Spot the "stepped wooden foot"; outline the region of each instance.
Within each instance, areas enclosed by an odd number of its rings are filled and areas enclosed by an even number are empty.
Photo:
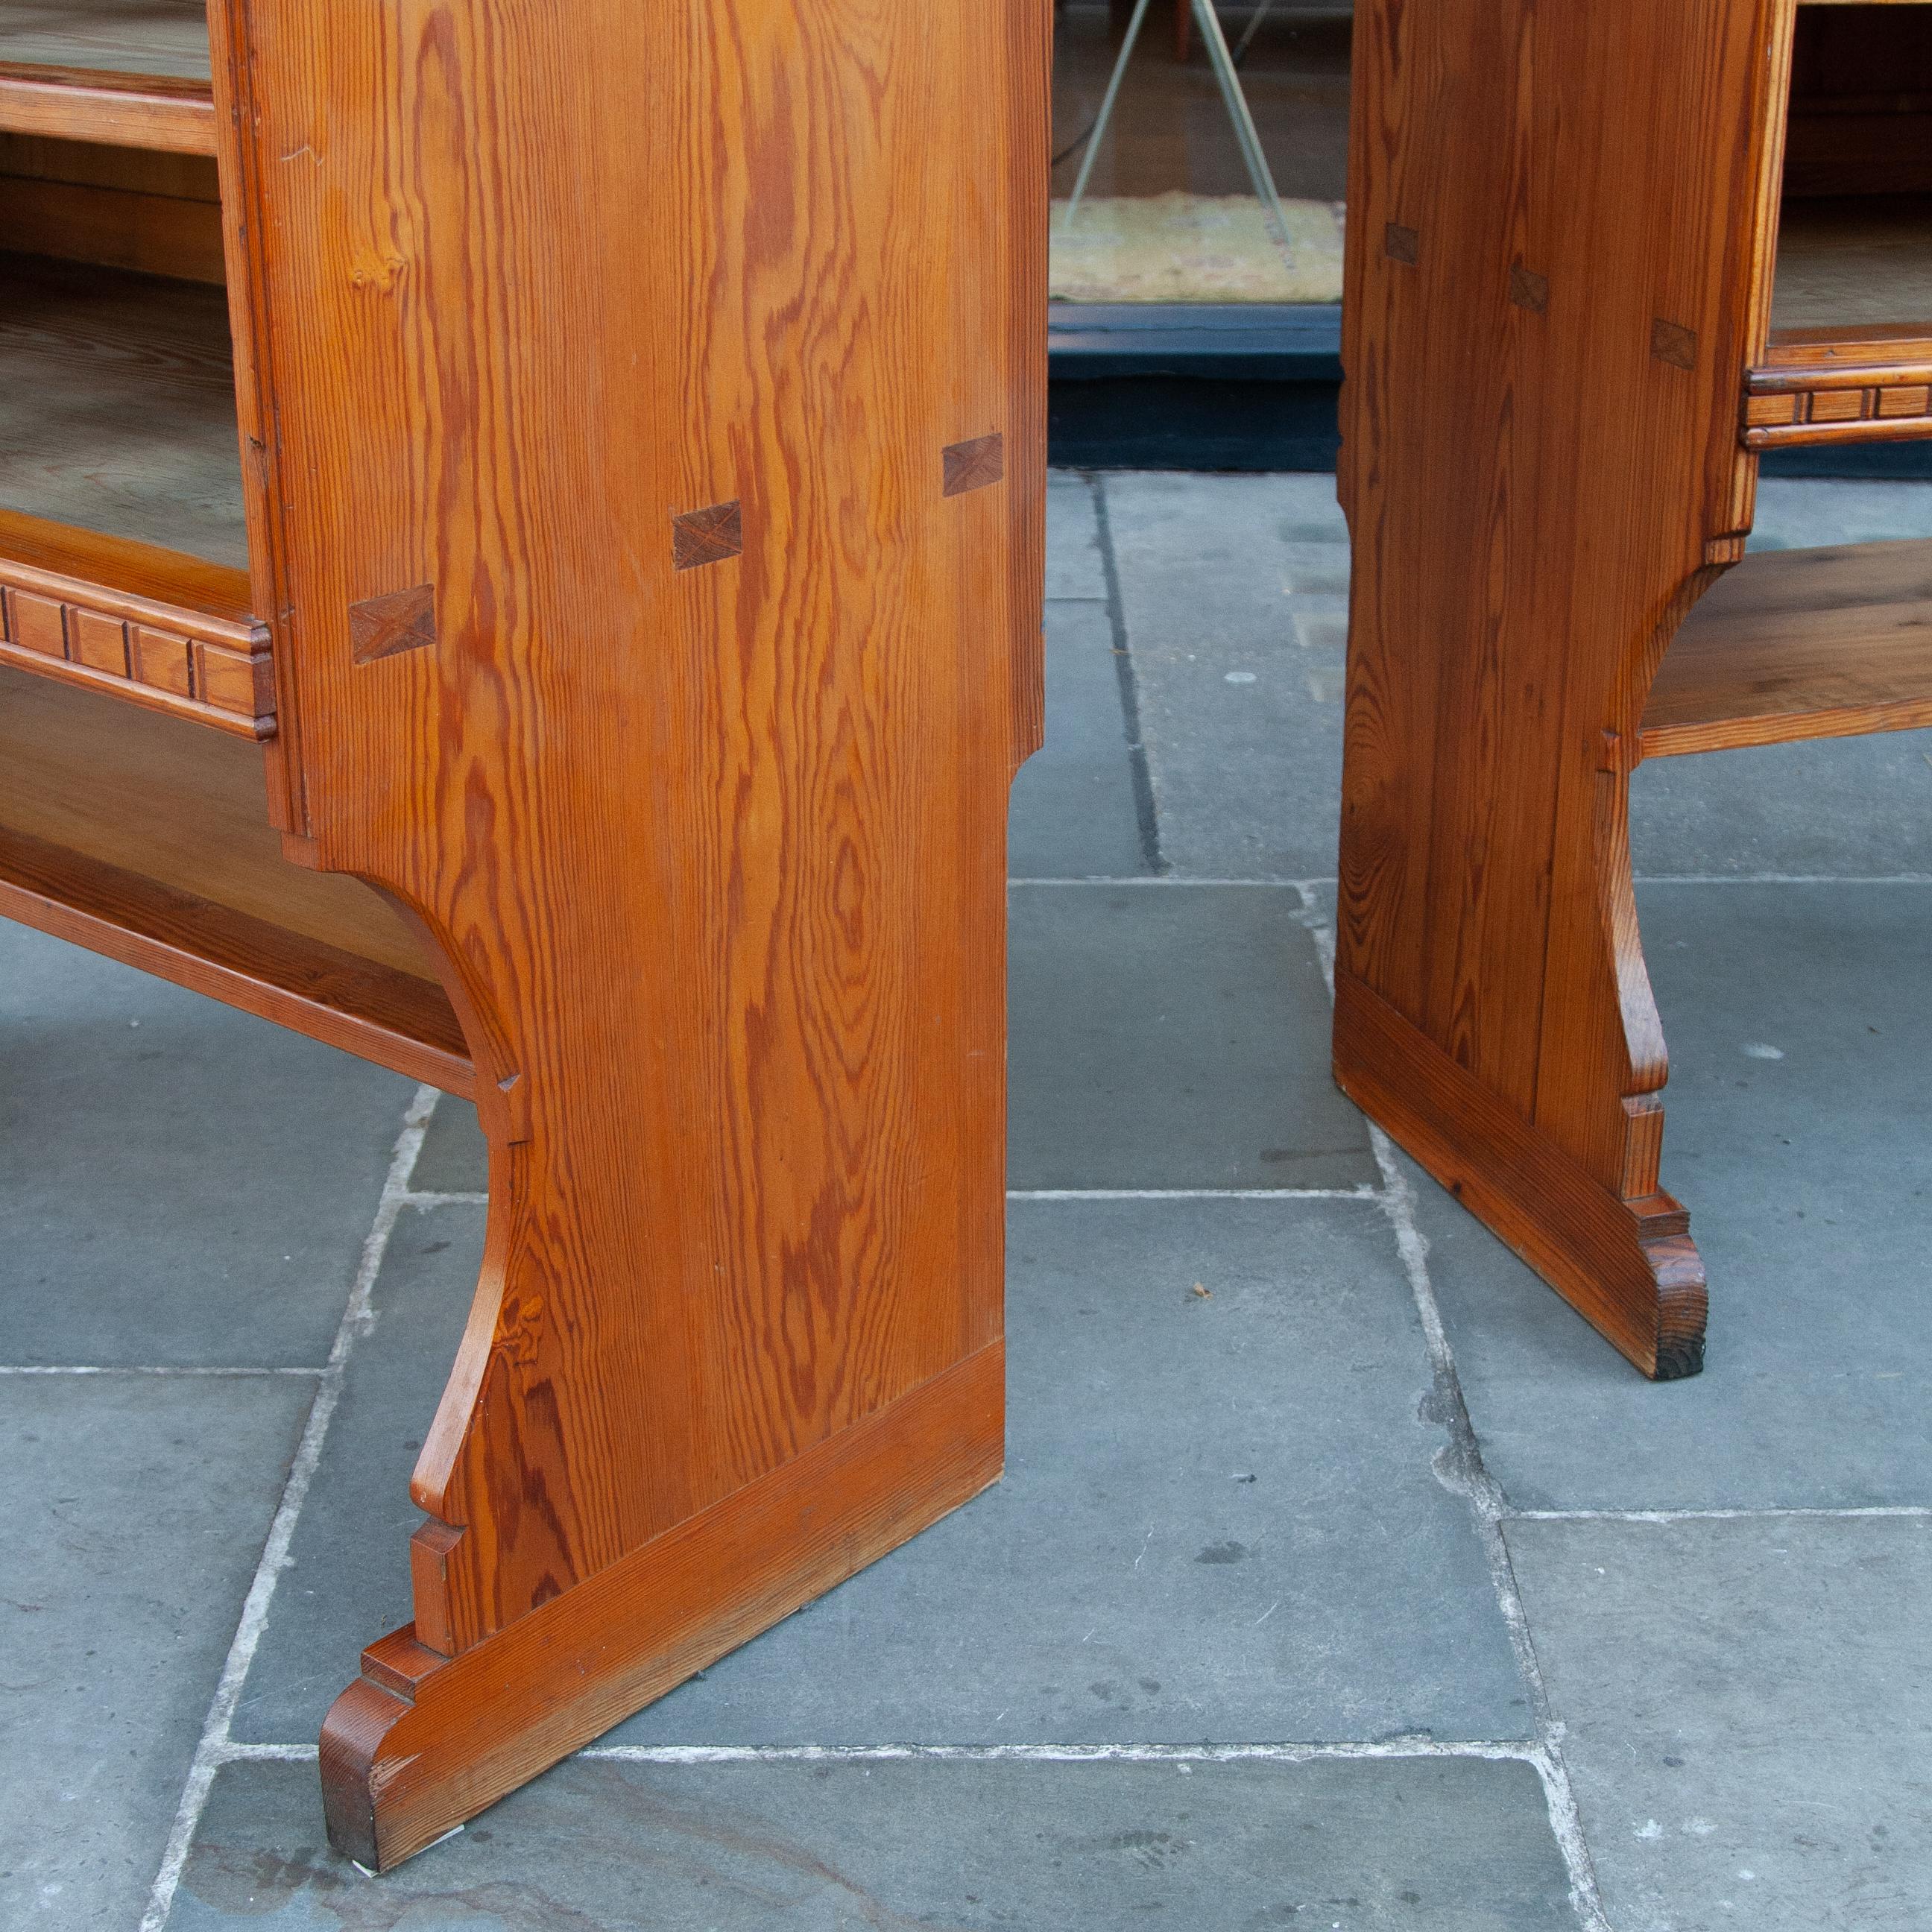
[[[336,1700],[322,1732],[321,1763],[329,1836],[338,1849],[372,1870],[388,1870],[634,1712],[893,1548],[995,1481],[1001,1472],[1004,1348],[996,1343],[452,1658],[424,1645],[406,1625],[365,1652],[362,1676]],[[433,1523],[423,1533],[433,1545],[450,1532]]]
[[[1682,1205],[1660,1192],[1628,1199],[1601,1184],[1558,1145],[1485,1087],[1359,980],[1344,974],[1337,979],[1334,1068],[1338,1084],[1402,1147],[1646,1374],[1660,1382],[1696,1375],[1702,1369],[1707,1304],[1705,1274]],[[1655,1108],[1633,1109],[1654,1118]]]

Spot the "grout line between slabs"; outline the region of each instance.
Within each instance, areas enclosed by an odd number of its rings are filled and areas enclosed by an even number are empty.
[[[1502,1510],[1502,1516],[1508,1522],[1617,1522],[1657,1525],[1692,1522],[1798,1519],[1838,1520],[1922,1520],[1932,1517],[1932,1505],[1797,1506],[1702,1509],[1616,1510]]]
[[[1126,626],[1124,600],[1104,479],[1090,472],[1084,477],[1092,501],[1110,626],[1112,647],[1117,673],[1142,860],[1149,876],[1166,874],[1168,867],[1161,852],[1158,818],[1147,750],[1140,716],[1138,685]]]
[[[327,1373],[325,1366],[291,1366],[153,1365],[27,1365],[0,1364],[0,1376],[90,1377],[128,1376],[154,1378],[255,1378],[278,1377],[316,1378]]]
[[[1304,878],[1264,876],[1234,877],[1182,874],[1169,871],[1157,875],[1018,876],[1008,878],[1008,889],[1032,887],[1204,887],[1309,891],[1338,884],[1334,875]],[[1804,874],[1768,872],[1730,874],[1634,874],[1636,886],[1922,886],[1932,884],[1932,872],[1904,872],[1881,874]]]
[[[1442,1759],[1540,1764],[1541,1746],[1531,1740],[1444,1740],[1418,1738],[1373,1742],[1264,1742],[1175,1744],[1152,1743],[1007,1743],[980,1745],[890,1743],[855,1745],[590,1745],[570,1754],[572,1760],[678,1766],[787,1762],[827,1763],[908,1761],[1068,1763],[1150,1762],[1181,1765],[1262,1762],[1392,1761]],[[223,1762],[314,1762],[320,1754],[315,1744],[230,1743],[220,1751]]]
[[[374,1325],[371,1300],[374,1283],[408,1192],[407,1184],[439,1096],[436,1089],[419,1085],[406,1112],[370,1229],[363,1244],[353,1282],[326,1369],[320,1378],[301,1438],[203,1726],[140,1932],[160,1932],[166,1926],[196,1829],[220,1765],[236,1750],[229,1730],[264,1628],[281,1571],[287,1566],[296,1525],[316,1472],[356,1342]]]
[[[1414,1191],[1396,1160],[1394,1145],[1378,1126],[1368,1122],[1371,1144],[1384,1185],[1382,1198],[1421,1326],[1448,1443],[1434,1459],[1434,1474],[1444,1487],[1467,1502],[1490,1568],[1493,1588],[1520,1674],[1529,1693],[1537,1736],[1522,1754],[1534,1766],[1543,1785],[1550,1826],[1568,1874],[1572,1906],[1587,1932],[1610,1932],[1562,1746],[1562,1728],[1553,1715],[1502,1528],[1506,1513],[1498,1488],[1485,1469],[1427,1267],[1427,1243],[1415,1220]],[[1332,997],[1336,934],[1322,919],[1311,894],[1304,892],[1304,916],[1314,938]]]
[[[1376,1202],[1382,1197],[1375,1184],[1364,1183],[1349,1188],[1190,1188],[1007,1190],[1006,1198],[1010,1202],[1072,1202],[1222,1201],[1270,1203],[1324,1200]],[[489,1198],[486,1192],[407,1190],[400,1196],[400,1205],[421,1210],[452,1206],[487,1206]],[[320,1371],[304,1370],[289,1372],[316,1373]]]
[[[1222,1201],[1268,1203],[1306,1201],[1378,1201],[1381,1192],[1373,1184],[1364,1183],[1352,1188],[1217,1189],[1214,1188],[1080,1189],[1008,1190],[1006,1197],[1009,1202],[1072,1202]]]

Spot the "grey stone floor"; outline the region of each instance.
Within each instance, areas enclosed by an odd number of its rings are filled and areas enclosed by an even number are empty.
[[[325,1846],[313,1740],[362,1642],[406,1616],[407,1479],[476,1277],[482,1166],[473,1116],[358,1063],[32,934],[0,926],[0,1928],[615,1932],[636,1928],[1016,1928],[1108,1932],[1152,1914],[1190,1928],[1878,1932],[1932,1923],[1932,1312],[1923,1260],[1932,1232],[1932,734],[1685,758],[1640,773],[1634,815],[1646,940],[1672,1050],[1666,1178],[1691,1204],[1713,1286],[1710,1367],[1701,1380],[1653,1388],[1362,1121],[1328,1083],[1323,950],[1331,902],[1347,554],[1328,478],[1060,477],[1052,487],[1048,747],[1020,776],[1013,802],[1010,1462],[1004,1484],[385,1880],[369,1880]],[[1932,485],[1767,485],[1758,540],[1787,544],[1932,532]]]

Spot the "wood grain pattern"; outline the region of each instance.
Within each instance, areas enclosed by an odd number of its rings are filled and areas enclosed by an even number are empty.
[[[351,605],[349,614],[351,657],[357,664],[368,664],[408,650],[433,648],[436,640],[434,586],[424,584],[379,597],[362,599]]]
[[[26,65],[0,61],[0,130],[211,157],[215,148],[212,94],[206,82],[106,71]]]
[[[1648,698],[1642,724],[1640,752],[1645,757],[1932,725],[1932,540],[1754,554],[1720,581],[1691,612],[1668,650]]]
[[[1366,0],[1355,16],[1341,488],[1354,544],[1341,856],[1336,1070],[1340,1082],[1649,1374],[1690,1373],[1700,1359],[1702,1282],[1688,1232],[1652,1232],[1666,1054],[1638,938],[1628,845],[1628,783],[1649,685],[1677,622],[1742,544],[1756,472],[1738,441],[1739,375],[1764,350],[1760,236],[1775,230],[1782,75],[1793,24],[1787,0],[1654,0],[1553,9],[1526,0]],[[1540,313],[1510,299],[1512,266],[1532,262],[1559,295]],[[1392,224],[1427,238],[1413,265],[1394,258],[1384,242]]]
[[[490,1234],[475,1310],[418,1472],[413,1636],[447,1666],[422,1681],[385,1651],[332,1717],[324,1745],[338,1834],[388,1862],[956,1503],[998,1472],[1004,1144],[1004,847],[1008,781],[1040,730],[1048,9],[1044,0],[966,0],[938,13],[820,0],[648,9],[616,0],[454,0],[424,10],[226,0],[214,8],[214,90],[254,608],[269,613],[278,693],[270,788],[292,856],[379,885],[418,922],[464,1030],[492,1162]],[[356,662],[351,608],[418,584],[434,591],[437,644]],[[666,524],[693,506],[736,502],[744,548],[725,567],[680,570]],[[945,499],[936,454],[994,432],[1005,441],[1003,485]],[[677,1556],[684,1535],[724,1538],[715,1563]]]
[[[267,628],[247,613],[248,580],[241,574],[165,550],[83,532],[0,509],[0,662],[94,688],[257,740],[274,731],[273,681]]]

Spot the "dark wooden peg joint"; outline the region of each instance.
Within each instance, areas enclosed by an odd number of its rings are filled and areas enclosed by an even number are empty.
[[[433,586],[425,584],[406,590],[356,602],[350,608],[352,659],[360,665],[416,649],[434,646],[437,638]]]
[[[1003,435],[996,433],[946,446],[942,452],[944,496],[952,497],[998,482],[1004,478]]]
[[[682,571],[721,561],[742,553],[743,544],[741,501],[735,500],[673,517],[672,520],[674,568]]]
[[[1533,313],[1541,314],[1546,310],[1550,285],[1546,278],[1517,264],[1510,270],[1509,298],[1514,305]]]

